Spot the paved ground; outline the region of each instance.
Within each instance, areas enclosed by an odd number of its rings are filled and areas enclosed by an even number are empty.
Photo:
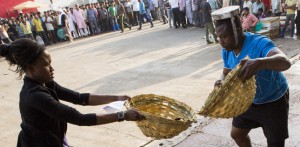
[[[186,29],[169,29],[168,26],[155,23],[155,27],[150,30],[149,25],[145,25],[142,31],[133,30],[122,33],[116,32],[77,40],[72,44],[64,43],[48,47],[52,55],[53,65],[55,69],[55,80],[63,86],[82,92],[89,92],[99,94],[126,94],[132,96],[140,94],[153,93],[168,96],[184,102],[189,105],[195,110],[200,109],[212,88],[215,80],[220,76],[222,65],[220,47],[218,44],[207,46],[205,40],[203,39],[204,33],[203,29],[196,28]],[[159,141],[151,142],[151,138],[148,138],[143,135],[134,122],[125,122],[89,127],[82,127],[69,125],[67,136],[70,143],[74,146],[102,146],[115,147],[153,145]],[[0,58],[0,73],[2,77],[0,80],[0,115],[1,123],[0,146],[15,146],[18,133],[20,129],[19,125],[21,120],[18,108],[18,94],[22,84],[22,80],[17,80],[18,75],[8,70],[8,64]],[[279,46],[291,57],[299,53],[299,41],[291,39],[281,39],[276,41]],[[194,125],[195,131],[191,132],[198,132],[204,129],[207,123],[215,128],[228,124],[227,120],[215,123],[200,117],[198,123]],[[103,113],[102,106],[85,107],[68,104],[74,107],[83,113],[88,113],[92,112]],[[177,140],[177,143],[173,142],[172,145],[178,144],[184,146],[188,140],[181,142],[189,133]],[[224,130],[224,134],[229,131]],[[205,122],[200,126],[201,122]]]

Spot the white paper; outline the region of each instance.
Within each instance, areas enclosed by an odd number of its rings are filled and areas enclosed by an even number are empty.
[[[119,111],[123,108],[125,101],[117,101],[110,103],[106,105],[103,109],[107,112],[109,113],[113,113]]]

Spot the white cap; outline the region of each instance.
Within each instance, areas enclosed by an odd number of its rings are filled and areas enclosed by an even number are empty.
[[[224,19],[231,18],[240,14],[239,13],[240,6],[227,6],[229,7],[224,7],[220,9],[216,10],[211,14],[213,19],[215,20],[219,20]]]
[[[225,19],[231,19],[231,22],[233,30],[235,40],[235,44],[237,47],[238,42],[238,38],[236,26],[235,21],[235,16],[239,16],[240,6],[227,6],[229,7],[224,7],[215,11],[211,14],[214,21]]]

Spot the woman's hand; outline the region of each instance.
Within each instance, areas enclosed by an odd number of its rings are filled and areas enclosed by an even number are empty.
[[[140,112],[135,109],[130,109],[124,112],[125,114],[125,120],[128,121],[138,121],[146,119],[145,118]]]
[[[220,88],[222,85],[222,80],[217,80],[214,85],[215,90],[216,88]]]
[[[126,95],[122,95],[124,96],[119,96],[117,97],[117,101],[123,101],[127,100],[130,101],[131,99],[132,98]]]

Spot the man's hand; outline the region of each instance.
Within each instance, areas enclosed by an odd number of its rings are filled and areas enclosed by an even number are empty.
[[[128,121],[138,121],[146,119],[145,118],[140,112],[135,109],[130,109],[126,111],[125,112],[125,120]]]
[[[254,75],[256,74],[259,69],[260,71],[260,64],[259,59],[245,59],[241,61],[242,68],[238,75],[240,79],[244,82],[249,79]]]

